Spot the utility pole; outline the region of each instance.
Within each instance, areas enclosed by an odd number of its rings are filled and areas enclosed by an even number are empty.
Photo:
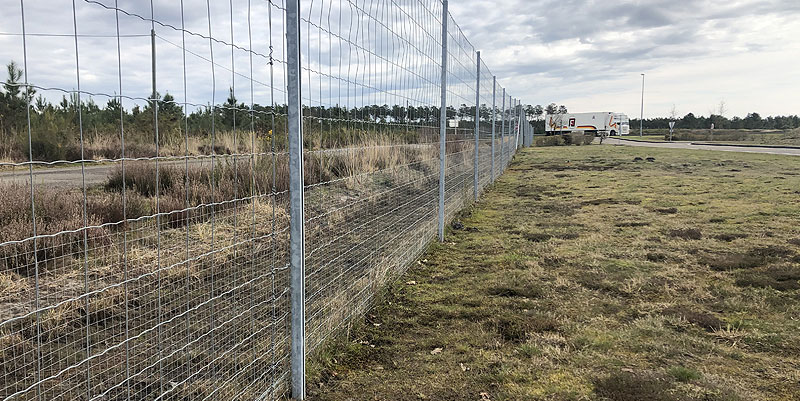
[[[640,137],[644,136],[643,135],[643,106],[644,94],[645,78],[645,74],[643,73],[641,74],[642,78],[642,93],[641,102],[640,123]]]

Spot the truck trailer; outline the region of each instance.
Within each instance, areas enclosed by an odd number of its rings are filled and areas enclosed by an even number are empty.
[[[546,135],[566,134],[575,132],[578,133],[591,134],[603,136],[612,135],[627,135],[629,132],[629,119],[626,114],[611,112],[589,112],[585,113],[549,114],[545,114],[545,131]]]

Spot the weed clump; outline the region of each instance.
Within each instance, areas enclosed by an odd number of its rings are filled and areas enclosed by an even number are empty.
[[[676,366],[669,369],[668,373],[678,381],[686,383],[694,381],[699,379],[703,376],[698,371],[694,369],[681,366]]]

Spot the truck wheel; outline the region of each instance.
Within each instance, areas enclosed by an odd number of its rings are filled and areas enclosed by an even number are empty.
[[[612,130],[610,132],[611,137],[612,136],[616,135],[616,131]]]

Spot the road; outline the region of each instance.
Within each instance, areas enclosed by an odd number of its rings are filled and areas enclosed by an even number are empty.
[[[717,145],[712,145],[694,144],[690,142],[647,142],[631,140],[627,140],[616,137],[610,137],[604,141],[603,145],[619,145],[641,147],[670,148],[679,149],[689,149],[752,153],[760,153],[784,155],[800,156],[800,149],[790,148],[752,147]]]
[[[67,167],[35,167],[33,171],[33,179],[36,186],[40,188],[44,186],[64,189],[81,188],[83,184],[81,165],[72,165]],[[105,164],[87,163],[84,168],[85,176],[85,182],[88,187],[104,184],[110,174],[119,163]],[[30,173],[26,168],[17,170],[0,172],[0,184],[12,183],[27,185],[30,180]],[[186,164],[184,160],[160,161],[161,166],[169,165],[182,167]],[[210,159],[205,160],[191,159],[188,163],[193,166],[200,166],[204,163],[210,164]],[[154,163],[152,160],[147,163]]]
[[[760,153],[784,155],[800,156],[800,149],[786,148],[723,146],[695,144],[688,142],[648,142],[620,139],[615,137],[605,139],[604,145],[618,145],[642,147],[689,149],[753,153]],[[65,189],[82,187],[82,173],[80,165],[65,167],[41,168],[34,168],[34,181],[38,187],[45,186]],[[85,178],[87,186],[102,185],[116,166],[112,164],[98,164],[90,163],[85,166]],[[25,185],[29,182],[29,172],[25,170],[10,171],[0,172],[0,183],[14,183]],[[173,165],[181,167],[185,164],[183,160],[175,160],[173,161],[161,161],[161,165]],[[195,167],[205,163],[210,163],[210,159],[193,159],[188,162]],[[598,143],[597,137],[594,143]]]

